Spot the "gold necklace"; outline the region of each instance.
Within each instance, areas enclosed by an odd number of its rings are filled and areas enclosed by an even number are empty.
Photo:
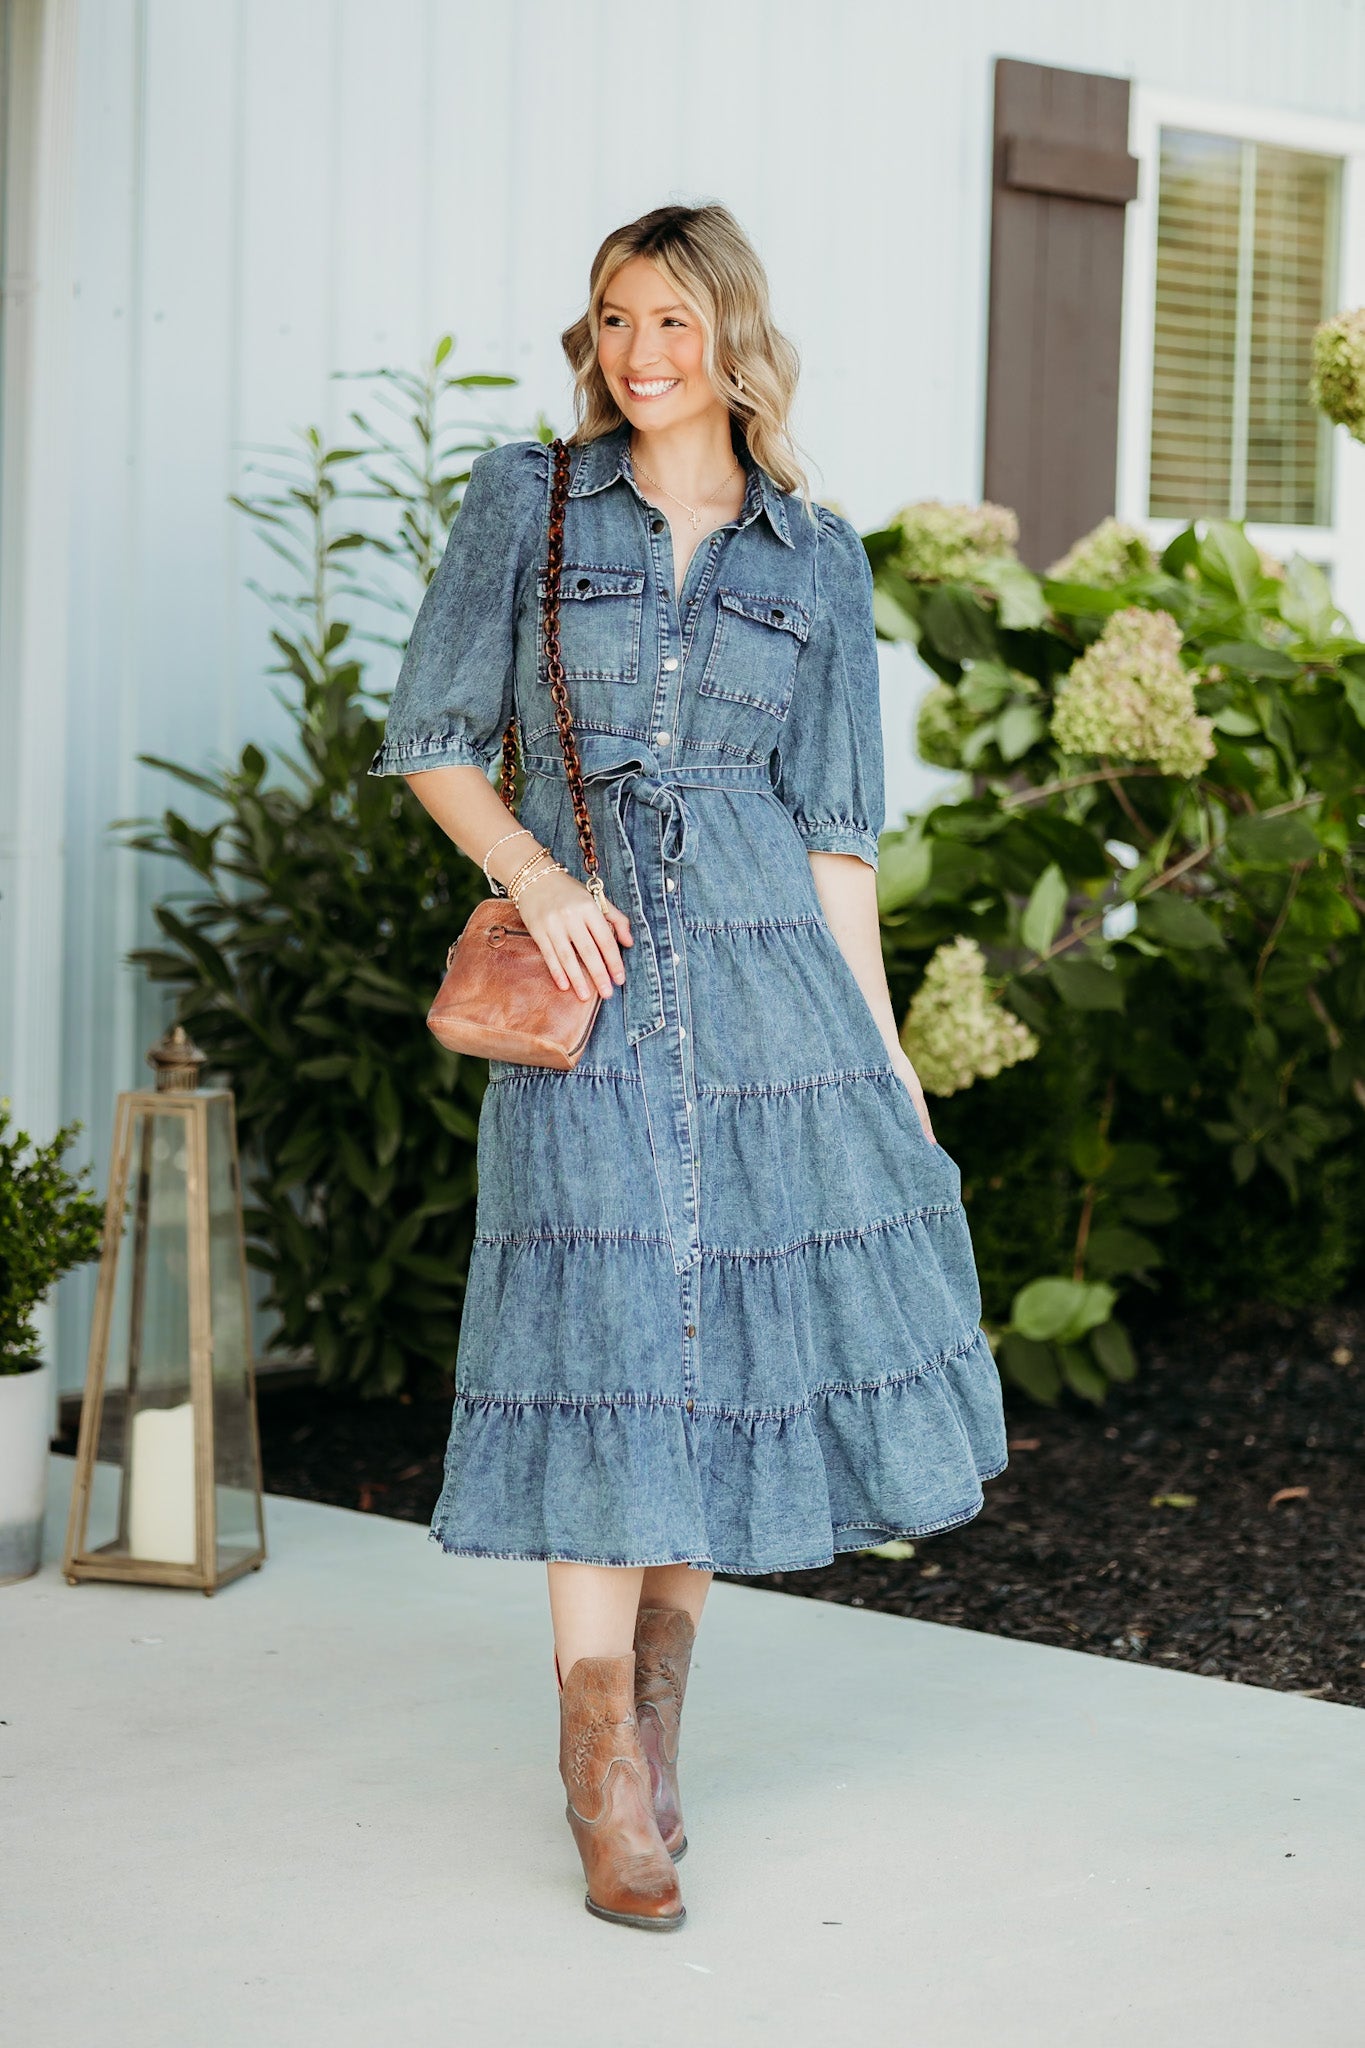
[[[644,469],[632,452],[632,459],[637,474],[687,511],[694,531],[700,527],[702,516],[701,511],[682,500]],[[720,485],[700,501],[702,507],[712,502],[733,474],[740,469],[739,463],[732,463],[731,469],[727,472]]]

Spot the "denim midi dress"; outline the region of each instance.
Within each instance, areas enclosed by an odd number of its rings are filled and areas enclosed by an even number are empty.
[[[876,867],[885,796],[870,565],[850,522],[782,490],[737,441],[748,484],[741,513],[700,541],[677,597],[669,525],[635,485],[626,423],[572,450],[560,590],[561,646],[597,854],[608,896],[631,920],[624,984],[603,999],[581,1062],[569,1072],[491,1060],[478,1131],[475,1231],[455,1364],[455,1405],[431,1536],[453,1554],[621,1565],[686,1563],[740,1575],[820,1566],[840,1552],[966,1523],[1007,1461],[1000,1378],[979,1323],[980,1294],[956,1161],[930,1140],[821,907],[806,854],[836,850]],[[523,440],[482,452],[412,631],[371,774],[397,774],[462,763],[495,769],[505,725],[515,711],[525,780],[519,818],[578,877],[584,872],[540,646],[550,454]]]

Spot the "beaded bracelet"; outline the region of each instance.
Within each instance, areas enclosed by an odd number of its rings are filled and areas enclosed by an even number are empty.
[[[488,860],[497,846],[516,836],[534,836],[528,828],[519,828],[494,841],[487,851],[481,865],[487,882],[494,893],[502,892],[506,895],[506,887],[489,874]]]
[[[525,873],[516,892],[511,898],[515,908],[518,904],[521,896],[534,880],[545,874],[570,872],[564,865],[549,857],[546,863],[536,864],[533,872]]]
[[[536,852],[525,861],[519,869],[511,876],[507,885],[507,889],[510,896],[519,880],[525,875],[541,860],[553,857],[546,848],[538,846]]]

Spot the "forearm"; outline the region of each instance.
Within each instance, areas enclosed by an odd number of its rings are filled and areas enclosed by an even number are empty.
[[[519,822],[508,810],[482,769],[474,765],[440,767],[407,775],[405,781],[432,818],[459,849],[480,866],[497,840],[504,840],[489,857],[487,873],[504,886],[512,875],[535,854],[540,842],[533,836],[504,837],[520,830]]]
[[[890,1053],[900,1054],[899,1036],[886,977],[877,904],[875,871],[856,855],[818,851],[808,855],[812,876],[825,918],[865,998]]]

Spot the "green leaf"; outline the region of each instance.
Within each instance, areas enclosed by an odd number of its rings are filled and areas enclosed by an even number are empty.
[[[999,1349],[1008,1377],[1036,1400],[1045,1405],[1055,1405],[1062,1383],[1055,1353],[1049,1344],[1034,1341],[1015,1331],[1008,1331],[1000,1338]]]
[[[1125,1006],[1124,980],[1116,970],[1104,968],[1097,960],[1085,958],[1069,959],[1062,957],[1049,962],[1046,970],[1048,977],[1068,1007],[1085,1011],[1107,1010],[1121,1012]]]
[[[933,589],[925,603],[923,619],[924,634],[940,653],[955,661],[996,657],[999,651],[994,623],[990,614],[968,586],[946,582]]]
[[[1122,1323],[1112,1318],[1091,1331],[1089,1341],[1096,1360],[1111,1381],[1128,1382],[1136,1376],[1137,1362],[1127,1330]]]
[[[438,1096],[428,1098],[427,1107],[442,1127],[455,1136],[473,1143],[477,1136],[477,1121],[469,1111],[458,1104]]]
[[[1301,665],[1283,652],[1250,642],[1225,642],[1204,649],[1201,659],[1205,665],[1217,664],[1234,669],[1248,676],[1288,680],[1298,676]]]
[[[1012,1326],[1022,1335],[1038,1342],[1074,1343],[1099,1323],[1108,1319],[1117,1296],[1114,1289],[1101,1282],[1087,1282],[1061,1277],[1044,1277],[1029,1283],[1015,1295],[1011,1313]]]
[[[1003,760],[1012,763],[1020,758],[1045,737],[1047,727],[1041,710],[1034,704],[1027,702],[1017,702],[1009,705],[1001,712],[996,724],[996,742]]]
[[[1278,868],[1298,862],[1316,860],[1322,851],[1321,843],[1305,818],[1297,814],[1239,817],[1230,827],[1226,836],[1229,849],[1248,866]]]
[[[1057,1350],[1063,1377],[1074,1393],[1097,1405],[1104,1401],[1108,1390],[1108,1382],[1105,1375],[1085,1352],[1070,1344],[1060,1344]]]
[[[1021,563],[1011,558],[994,558],[976,565],[973,571],[973,580],[994,592],[998,600],[999,625],[1006,630],[1026,630],[1041,626],[1047,616],[1048,606],[1040,579]]]
[[[1059,866],[1054,861],[1045,868],[1033,887],[1021,918],[1020,931],[1023,944],[1036,955],[1044,955],[1058,931],[1066,906],[1068,891],[1065,879]]]
[[[1249,737],[1260,733],[1261,729],[1259,718],[1232,706],[1228,706],[1215,713],[1212,720],[1215,730],[1223,734],[1235,737]]]
[[[917,824],[911,830],[884,833],[879,841],[876,892],[879,912],[884,916],[912,901],[928,883],[932,869],[932,850]]]
[[[1150,1239],[1121,1225],[1109,1225],[1093,1231],[1086,1245],[1085,1262],[1088,1270],[1101,1277],[1112,1277],[1123,1274],[1144,1272],[1163,1261],[1160,1250]]]
[[[1243,606],[1248,606],[1254,598],[1262,574],[1258,554],[1241,525],[1225,520],[1209,520],[1206,537],[1199,550],[1199,560],[1206,576],[1232,590]]]
[[[919,623],[878,580],[873,586],[873,614],[875,627],[881,637],[891,641],[918,644],[921,634]]]
[[[1164,946],[1179,950],[1195,950],[1224,947],[1225,942],[1217,926],[1207,913],[1187,898],[1174,895],[1163,889],[1139,900],[1139,928]]]

